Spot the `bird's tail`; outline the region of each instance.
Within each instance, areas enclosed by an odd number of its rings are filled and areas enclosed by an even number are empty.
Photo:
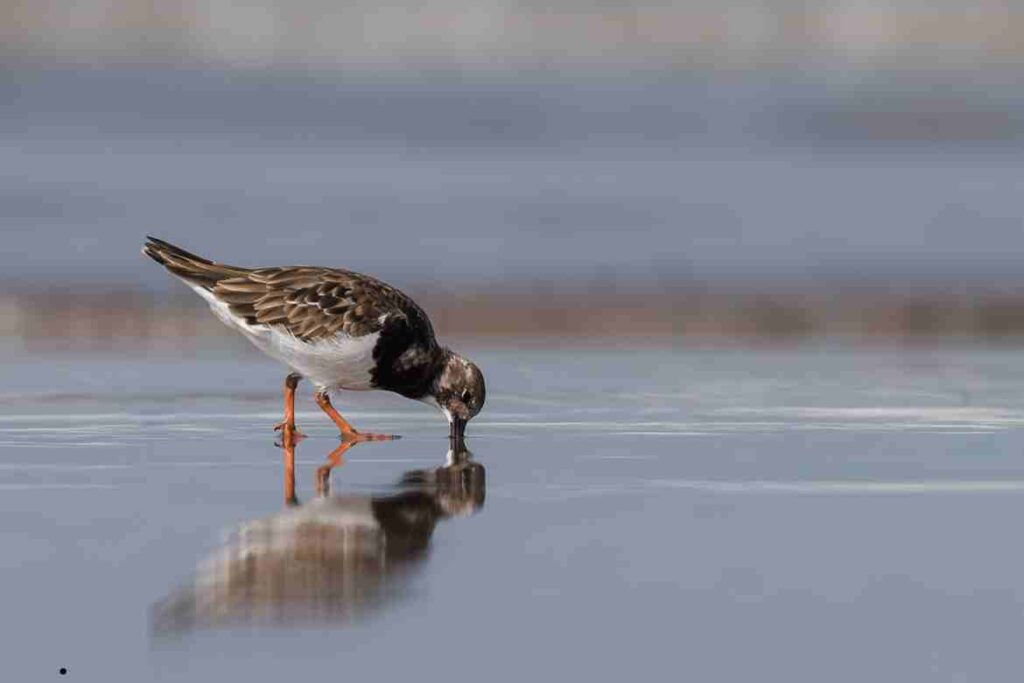
[[[192,285],[210,289],[221,280],[244,275],[248,269],[217,263],[191,253],[162,240],[148,236],[142,252],[163,266],[172,274]]]

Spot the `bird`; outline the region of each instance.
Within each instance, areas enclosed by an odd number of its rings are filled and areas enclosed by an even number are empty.
[[[483,373],[476,364],[437,342],[430,318],[411,297],[381,280],[349,270],[317,266],[241,267],[215,262],[154,237],[148,237],[142,251],[202,297],[220,320],[240,333],[267,355],[284,363],[290,370],[284,381],[284,418],[275,428],[286,442],[303,436],[295,424],[295,390],[304,377],[314,385],[316,403],[340,429],[342,440],[359,441],[393,439],[392,435],[359,432],[332,406],[331,392],[384,390],[436,407],[448,420],[450,440],[462,443],[467,423],[481,411],[487,395]]]

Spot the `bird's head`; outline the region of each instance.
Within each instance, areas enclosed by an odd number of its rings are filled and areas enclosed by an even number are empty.
[[[453,352],[446,351],[443,362],[431,386],[430,396],[449,421],[450,427],[450,437],[458,443],[462,442],[467,422],[477,415],[483,407],[486,396],[484,377],[477,365]]]

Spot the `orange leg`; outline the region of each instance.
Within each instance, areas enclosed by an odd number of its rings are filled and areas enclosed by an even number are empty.
[[[304,435],[295,427],[295,411],[294,407],[295,399],[295,391],[298,384],[301,379],[300,375],[293,373],[287,376],[284,383],[284,418],[282,422],[275,426],[275,431],[282,431],[282,436],[283,442],[304,438]]]
[[[296,439],[286,434],[283,438],[282,446],[284,450],[284,497],[286,505],[298,505],[298,500],[295,491],[295,451]]]
[[[333,469],[342,465],[344,461],[343,457],[346,452],[361,441],[356,440],[345,440],[327,456],[328,463],[318,468],[317,473],[317,492],[318,496],[323,497],[328,496],[330,489],[330,474]]]
[[[341,436],[343,440],[350,441],[363,441],[392,440],[398,438],[397,436],[389,435],[366,433],[362,433],[358,431],[348,423],[338,411],[334,408],[326,391],[321,391],[316,394],[316,401],[319,407],[331,418],[341,431]]]

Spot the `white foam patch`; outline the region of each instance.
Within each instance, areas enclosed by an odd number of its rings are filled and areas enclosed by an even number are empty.
[[[5,491],[16,491],[63,490],[74,489],[78,490],[99,489],[110,489],[115,487],[113,485],[105,484],[0,484],[0,490]]]
[[[725,495],[809,496],[870,496],[1024,494],[1024,480],[907,480],[903,481],[881,480],[741,480],[659,479],[646,481],[587,485],[577,484],[548,484],[546,494],[533,490],[510,487],[488,491],[489,497],[513,494],[515,498],[537,500],[599,497],[609,495],[649,495],[653,489],[682,490]]]
[[[983,407],[920,406],[887,407],[881,406],[857,407],[809,407],[782,406],[765,408],[743,407],[726,408],[718,410],[715,414],[730,415],[754,415],[801,419],[872,420],[967,422],[975,422],[1024,424],[1024,413],[999,408]]]
[[[17,471],[30,470],[76,471],[128,469],[132,469],[137,467],[133,465],[117,464],[101,464],[85,465],[53,463],[0,463],[0,470],[13,470]]]
[[[645,483],[647,487],[689,489],[725,493],[833,494],[907,494],[960,493],[1013,493],[1024,492],[1024,480],[930,480],[908,481],[857,481],[835,480],[801,481],[797,480],[781,481],[727,481],[705,480],[655,480]]]

